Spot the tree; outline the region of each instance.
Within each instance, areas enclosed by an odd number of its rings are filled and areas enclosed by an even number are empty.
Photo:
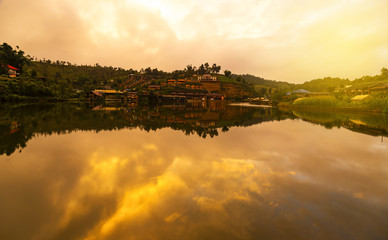
[[[217,74],[220,72],[221,68],[221,66],[217,66],[215,70]]]
[[[267,92],[267,88],[261,87],[263,88],[260,88],[259,92],[259,96],[264,96]]]
[[[62,76],[60,72],[56,72],[55,75],[55,80],[57,80],[61,79],[61,75]]]
[[[158,76],[159,74],[159,70],[156,68],[155,67],[152,71],[152,75],[154,76]]]
[[[216,63],[214,63],[211,68],[211,70],[214,74],[216,71],[217,67]]]
[[[37,74],[37,73],[35,69],[33,69],[30,74],[32,78],[36,78]]]
[[[17,50],[14,50],[11,46],[6,43],[3,43],[0,47],[0,67],[1,65],[4,71],[4,67],[7,67],[7,65],[10,65],[17,68],[21,71],[22,71],[22,67],[29,62],[28,58],[24,56],[24,52],[22,51],[17,47]]]
[[[198,71],[198,74],[202,74],[206,73],[206,70],[203,64],[201,64],[197,71]]]
[[[221,71],[221,66],[217,66],[216,63],[214,63],[211,68],[211,71],[214,73],[219,73],[220,69]]]
[[[150,67],[147,67],[145,70],[145,74],[150,75],[151,75],[152,71]]]
[[[209,73],[209,63],[206,62],[204,65],[205,71],[207,73]]]
[[[188,73],[192,73],[193,69],[192,65],[191,64],[186,66],[186,70]]]
[[[385,67],[384,66],[381,70],[381,75],[384,77],[388,77],[388,69]]]
[[[272,104],[275,105],[275,106],[279,104],[286,95],[286,91],[282,89],[277,89],[272,95]]]
[[[231,71],[227,70],[225,70],[224,73],[226,77],[230,77],[231,75]]]

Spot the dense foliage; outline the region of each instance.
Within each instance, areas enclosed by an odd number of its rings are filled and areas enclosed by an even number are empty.
[[[110,89],[121,90],[128,89],[135,91],[149,91],[148,85],[162,85],[170,79],[196,79],[197,75],[208,74],[216,75],[221,84],[221,93],[227,95],[229,99],[241,99],[251,97],[266,97],[272,100],[273,105],[283,101],[293,102],[298,96],[288,94],[294,90],[301,89],[316,92],[334,93],[336,89],[344,88],[350,85],[354,88],[361,86],[369,86],[374,83],[382,81],[388,82],[388,68],[381,68],[381,74],[374,76],[366,76],[353,80],[328,77],[309,81],[302,84],[293,84],[285,82],[270,80],[248,74],[237,75],[228,70],[224,70],[220,75],[221,65],[205,63],[198,66],[188,65],[183,69],[167,72],[149,67],[138,70],[107,66],[101,66],[97,63],[92,66],[86,65],[78,65],[63,61],[40,60],[31,58],[18,48],[14,49],[5,42],[0,47],[0,69],[2,76],[0,80],[0,100],[19,100],[29,98],[66,99],[83,97],[93,89]],[[7,65],[19,68],[20,76],[10,79],[8,75]],[[172,91],[184,91],[184,88],[167,86],[162,88],[159,93],[165,94]],[[198,82],[192,81],[191,85],[202,85]]]
[[[340,109],[347,108],[366,108],[383,109],[383,111],[388,111],[388,100],[387,96],[377,96],[369,98],[363,101],[351,101],[351,97],[336,98],[335,96],[320,96],[322,97],[303,98],[295,100],[293,104],[299,106],[317,106],[327,108],[336,108]]]
[[[382,67],[380,75],[370,76],[364,76],[360,78],[353,80],[337,78],[327,77],[319,79],[315,79],[302,84],[296,85],[294,89],[304,89],[315,92],[333,92],[337,88],[342,88],[348,85],[352,85],[353,89],[359,87],[364,84],[369,85],[376,82],[383,81],[388,82],[388,68]]]
[[[9,45],[7,43],[3,43],[0,47],[0,74],[7,74],[7,66],[10,65],[17,68],[18,68],[21,72],[24,65],[29,62],[28,58],[24,56],[24,52],[19,49],[19,47],[15,47],[18,48],[15,50]]]
[[[254,85],[264,86],[266,87],[280,89],[288,89],[292,88],[295,84],[290,83],[286,82],[272,80],[268,80],[263,78],[254,76],[249,74],[239,75],[237,75],[233,74],[232,77],[236,79],[240,78],[246,82],[251,84]]]

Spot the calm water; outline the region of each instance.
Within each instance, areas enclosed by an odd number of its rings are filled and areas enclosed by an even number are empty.
[[[253,239],[388,239],[388,158],[387,119],[383,116],[374,116],[291,112],[287,113],[265,108],[237,106],[215,103],[208,106],[167,106],[150,108],[124,107],[79,106],[62,104],[50,105],[0,106],[0,239]]]

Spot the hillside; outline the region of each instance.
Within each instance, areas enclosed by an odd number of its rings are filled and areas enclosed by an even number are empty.
[[[8,44],[4,43],[0,46],[0,95],[0,100],[25,100],[29,98],[50,98],[55,100],[84,97],[94,89],[140,91],[159,94],[168,94],[172,92],[210,92],[222,94],[229,99],[242,99],[250,97],[265,96],[276,102],[282,101],[283,97],[292,90],[303,89],[313,92],[320,92],[333,93],[339,89],[349,88],[354,89],[364,89],[376,83],[383,82],[388,83],[388,68],[381,68],[381,75],[371,76],[365,76],[352,81],[345,79],[328,77],[309,81],[302,84],[294,84],[280,81],[270,80],[248,74],[239,75],[233,74],[228,70],[224,71],[225,75],[220,74],[221,67],[216,64],[211,65],[207,63],[196,66],[188,65],[182,70],[177,70],[170,72],[166,72],[148,67],[140,70],[126,69],[96,64],[92,66],[86,65],[78,65],[63,61],[39,60],[24,56],[24,52],[20,50],[14,50]],[[199,81],[199,77],[205,74],[209,75],[219,82],[217,86]],[[18,67],[13,72],[10,76],[10,63]]]
[[[313,92],[333,92],[336,88],[340,87],[344,87],[348,85],[351,85],[352,83],[350,80],[337,78],[326,77],[326,78],[319,79],[315,79],[304,83],[296,85],[294,89],[304,89]]]
[[[197,67],[189,65],[183,70],[177,70],[170,72],[166,72],[148,67],[139,71],[131,69],[127,70],[122,68],[102,66],[96,64],[92,66],[86,65],[78,65],[63,61],[39,60],[24,56],[24,52],[20,50],[14,50],[7,44],[5,43],[0,46],[0,68],[1,72],[0,81],[0,100],[5,101],[12,101],[34,99],[63,100],[72,98],[77,99],[87,97],[91,91],[96,89],[138,92],[146,93],[154,96],[162,94],[167,95],[173,93],[185,93],[200,94],[215,93],[223,95],[229,99],[252,97],[256,95],[254,87],[250,84],[244,81],[238,81],[227,76],[219,74],[221,67],[216,64],[211,65],[207,63],[201,65]],[[210,81],[200,81],[200,77],[207,75]],[[11,63],[17,67],[10,66],[10,63]]]
[[[334,90],[343,88],[348,87],[355,88],[362,88],[367,87],[374,84],[378,82],[383,82],[388,83],[388,68],[382,67],[380,75],[370,76],[365,76],[353,80],[337,78],[327,77],[319,79],[315,79],[301,84],[295,85],[293,89],[303,89],[314,92],[334,92]]]
[[[281,89],[287,89],[291,88],[296,85],[291,83],[285,82],[272,80],[268,80],[263,78],[248,74],[238,75],[233,74],[232,77],[232,78],[237,79],[241,79],[248,83],[253,85],[255,86],[259,86],[272,88]]]

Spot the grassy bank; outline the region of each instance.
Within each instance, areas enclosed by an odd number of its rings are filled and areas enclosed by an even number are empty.
[[[388,96],[380,96],[372,97],[363,101],[355,102],[351,101],[347,96],[340,98],[332,96],[323,96],[321,97],[317,97],[301,98],[296,100],[292,103],[280,103],[279,106],[280,109],[292,109],[301,110],[316,111],[337,112],[341,112],[358,113],[362,112],[367,113],[388,113]]]

